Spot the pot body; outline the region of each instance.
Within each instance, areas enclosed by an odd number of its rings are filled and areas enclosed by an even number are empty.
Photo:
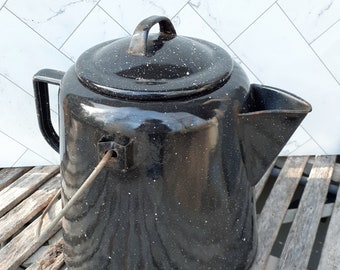
[[[70,269],[245,269],[249,267],[255,255],[257,241],[256,237],[253,189],[247,178],[241,155],[238,134],[238,113],[248,91],[249,83],[243,71],[234,62],[234,71],[226,84],[205,94],[178,99],[158,101],[132,101],[109,97],[93,92],[82,85],[77,79],[73,66],[65,75],[61,83],[59,98],[60,110],[60,146],[62,182],[62,200],[65,205],[92,171],[107,149],[115,149],[116,162],[107,164],[90,187],[64,217],[63,228],[65,247],[65,260]]]

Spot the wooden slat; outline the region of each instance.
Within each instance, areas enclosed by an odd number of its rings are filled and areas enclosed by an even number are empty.
[[[298,209],[290,230],[280,258],[279,269],[306,269],[307,267],[319,224],[329,185],[332,175],[336,157],[334,156],[317,156],[300,201]]]
[[[36,167],[29,171],[14,182],[5,188],[0,192],[0,217],[4,215],[8,211],[33,192],[40,186],[44,183],[59,171],[59,166],[46,166],[44,167]]]
[[[45,207],[57,192],[60,187],[61,176],[59,174],[44,184],[37,190],[31,195],[19,204],[14,208],[8,212],[2,217],[0,219],[0,244],[6,240],[19,230],[25,224],[29,221]]]
[[[10,241],[10,242],[1,249],[0,250],[0,270],[15,270],[29,257],[44,243],[61,228],[61,221],[45,238],[47,239],[40,239],[38,241],[38,236],[36,235],[36,231],[39,224],[39,218],[38,218]],[[59,200],[56,205],[52,206],[49,213],[44,217],[43,224],[41,231],[43,233],[50,223],[51,221],[61,209],[61,201]]]
[[[275,166],[276,160],[277,159],[275,159],[260,180],[256,185],[254,190],[255,194],[255,200],[257,201],[260,196],[271,173],[274,166]]]
[[[339,163],[335,163],[334,169],[333,170],[333,174],[331,179],[332,181],[340,183],[340,165]],[[310,159],[308,162],[306,167],[310,170],[313,164],[313,159]]]
[[[322,171],[334,165],[333,157],[326,157],[326,160],[331,159],[330,165],[325,163],[323,168],[315,168],[313,173],[308,165],[314,162],[314,158],[302,157],[288,157],[284,164],[280,174],[272,190],[258,219],[258,227],[259,243],[258,252],[252,270],[268,269],[270,263],[274,269],[306,269],[305,265],[310,252],[303,250],[303,252],[297,251],[292,252],[294,256],[288,256],[286,260],[303,260],[303,266],[292,264],[275,259],[273,264],[270,253],[282,223],[292,220],[296,223],[304,215],[308,217],[300,223],[308,223],[310,217],[299,210],[303,203],[302,198],[298,210],[286,211],[304,170],[310,174],[304,193],[313,204],[305,202],[308,212],[312,206],[314,212],[318,205],[323,205],[325,201],[319,201],[322,203],[313,202],[318,195],[314,194],[315,190],[310,183],[313,175],[320,173],[319,180],[321,186],[320,191],[328,185],[330,170],[326,176],[327,180],[324,180],[326,173]],[[18,227],[27,222],[25,218],[29,217],[29,210],[37,209],[41,206],[33,206],[29,201],[33,195],[53,184],[49,182],[41,184],[58,172],[58,166],[56,170],[39,183],[30,185],[28,180],[23,178],[30,178],[33,182],[35,177],[44,178],[40,175],[30,176],[31,172],[25,174],[13,171],[13,178],[8,177],[7,187],[1,191],[1,173],[9,175],[13,169],[4,169],[0,171],[0,214],[12,210],[6,214],[6,220],[13,222],[14,216],[19,217],[17,221],[23,220]],[[36,220],[0,250],[0,269],[16,269],[42,245],[42,243],[36,243],[35,231],[37,226]],[[329,204],[320,209],[318,223],[321,215],[328,215],[332,210],[332,215],[320,261],[319,270],[340,269],[340,236],[340,192],[338,192],[335,204]],[[65,269],[62,255],[58,250],[60,242],[56,242],[56,246],[50,245],[49,251],[39,258],[37,262],[29,266],[27,270],[44,269]],[[287,239],[287,245],[295,246],[295,242],[303,246],[309,238],[308,246],[315,241],[310,239],[310,233],[314,238],[316,222],[313,221],[314,225],[305,224],[308,228],[301,229],[298,223],[297,228],[290,231],[303,230],[296,233],[299,238],[291,236],[291,240]],[[18,189],[14,194],[15,198],[10,204],[9,209],[2,205],[7,202],[2,197],[9,184]],[[257,200],[261,193],[271,172],[271,167],[255,187],[255,197]],[[335,164],[333,172],[332,180],[340,181],[336,175],[336,169],[339,164]],[[48,214],[43,225],[42,232],[49,225]],[[3,233],[2,221],[0,217],[0,244]],[[23,196],[18,190],[22,188],[30,191]],[[47,237],[50,238],[55,232],[61,228],[60,222],[57,228]],[[20,180],[26,185],[14,185]],[[16,227],[14,222],[7,225],[11,228]],[[39,173],[39,169],[35,167],[35,173]],[[47,198],[41,205],[46,205]],[[308,233],[310,227],[315,228]],[[6,199],[10,198],[6,192]],[[44,199],[42,193],[39,198]],[[317,157],[318,161],[323,157]],[[40,186],[37,192],[33,192]],[[307,253],[307,259],[303,258]],[[13,216],[8,215],[12,212]],[[55,179],[50,181],[54,183]]]
[[[12,183],[17,179],[20,177],[29,170],[32,168],[30,167],[20,167],[16,168],[5,168],[0,171],[0,191]]]
[[[63,239],[60,237],[58,241],[54,244],[49,246],[49,247],[36,262],[30,265],[26,270],[38,270],[45,269],[43,270],[51,269],[49,270],[55,269],[53,270],[60,269],[64,264],[62,251]]]
[[[340,183],[340,164],[338,163],[336,163],[334,169],[333,175],[332,177],[332,181]]]
[[[334,167],[333,174],[331,179],[332,181],[340,183],[340,163],[336,163]],[[311,157],[306,166],[304,172],[305,174],[309,174],[313,165],[314,161],[314,157]],[[282,167],[284,163],[284,159],[280,158],[277,161],[276,166],[282,168]]]
[[[323,270],[335,270],[340,269],[340,190],[339,188],[337,195],[329,225],[325,240],[323,249],[321,254],[321,258],[318,269]]]
[[[309,156],[302,156],[300,157],[288,157],[279,175],[258,219],[258,251],[253,265],[251,269],[256,270],[265,269],[267,261],[285,215],[303,172],[305,166],[308,160]]]

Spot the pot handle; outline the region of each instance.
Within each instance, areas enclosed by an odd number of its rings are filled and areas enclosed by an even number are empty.
[[[65,72],[49,69],[43,69],[36,73],[33,78],[33,83],[35,98],[36,107],[38,120],[40,129],[45,139],[55,151],[59,152],[59,137],[54,128],[51,121],[50,110],[49,96],[48,89],[48,84],[60,85]]]
[[[152,16],[145,19],[138,24],[131,38],[130,44],[128,49],[128,53],[132,55],[147,56],[148,54],[147,46],[147,42],[150,30],[155,24],[159,23],[160,31],[159,35],[168,38],[166,39],[171,39],[176,36],[176,32],[174,27],[169,18],[162,16]]]

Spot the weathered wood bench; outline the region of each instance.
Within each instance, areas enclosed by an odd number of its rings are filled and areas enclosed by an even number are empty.
[[[340,193],[338,189],[340,177],[340,166],[336,161],[336,156],[320,156],[314,157],[301,156],[297,157],[280,158],[275,162],[255,188],[255,197],[257,201],[259,245],[257,255],[251,270],[268,269],[340,269]],[[47,166],[28,168],[7,168],[0,170],[0,269],[67,269],[63,262],[61,226],[60,222],[42,241],[37,242],[38,237],[36,233],[42,212],[59,189],[61,179],[58,166]],[[60,199],[52,207],[44,218],[42,232],[61,208]],[[322,247],[319,254],[315,256],[317,244]]]

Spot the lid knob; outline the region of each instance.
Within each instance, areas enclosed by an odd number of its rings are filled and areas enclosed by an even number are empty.
[[[138,24],[133,34],[129,45],[128,52],[130,55],[134,55],[147,56],[147,42],[150,30],[155,24],[159,23],[160,31],[159,35],[167,39],[171,39],[176,36],[176,32],[174,27],[169,18],[162,16],[152,16],[145,19]]]

